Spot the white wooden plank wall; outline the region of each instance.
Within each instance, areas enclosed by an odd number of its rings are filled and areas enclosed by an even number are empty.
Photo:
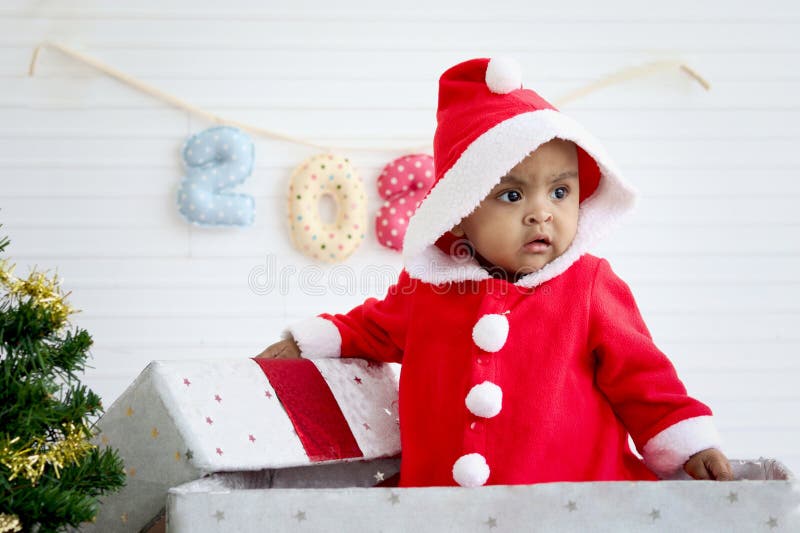
[[[747,3],[675,1],[662,3],[621,0],[599,3],[586,0],[553,3],[507,2],[493,9],[488,2],[394,3],[307,0],[289,3],[142,0],[135,2],[4,0],[0,10],[0,222],[13,242],[7,251],[26,273],[26,264],[59,269],[74,305],[84,311],[74,319],[94,336],[93,362],[85,380],[110,404],[151,359],[249,357],[277,339],[285,323],[323,311],[344,312],[370,295],[380,296],[400,266],[399,255],[381,248],[372,234],[347,264],[351,285],[337,291],[325,284],[329,268],[315,266],[290,247],[285,219],[285,197],[290,171],[315,150],[256,137],[256,170],[241,189],[257,197],[257,223],[246,229],[197,229],[185,223],[172,205],[181,174],[180,147],[185,138],[210,126],[48,49],[42,53],[35,78],[25,75],[32,50],[44,39],[62,42],[216,113],[319,142],[407,147],[429,143],[434,129],[438,74],[459,60],[502,53],[516,56],[523,65],[525,83],[552,100],[617,69],[660,59],[682,59],[709,79],[714,89],[708,93],[679,72],[667,72],[603,90],[564,108],[602,139],[642,196],[638,213],[600,249],[633,288],[654,338],[671,357],[690,391],[713,406],[730,457],[777,456],[800,474],[800,270],[798,150],[800,135],[800,4],[791,1]],[[404,152],[373,153],[348,151],[367,183],[372,215],[380,204],[373,184],[383,165]],[[273,263],[273,282],[283,273],[283,285],[260,295],[247,284],[252,269]],[[369,267],[390,275],[369,281]]]

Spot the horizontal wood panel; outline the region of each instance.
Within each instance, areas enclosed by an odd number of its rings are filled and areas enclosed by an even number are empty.
[[[280,319],[286,322],[308,317],[320,312],[346,312],[349,308],[344,298],[339,298],[335,304],[318,299],[316,304],[303,313],[285,317],[279,309],[272,308],[259,313],[233,314],[220,307],[216,316],[186,316],[167,320],[156,314],[131,318],[107,316],[75,316],[76,323],[90,331],[98,339],[116,342],[134,342],[143,334],[155,341],[175,342],[182,338],[192,344],[192,339],[219,343],[238,338],[251,340],[260,337],[258,333],[266,320]],[[657,344],[661,343],[694,341],[743,342],[800,342],[796,326],[800,314],[757,313],[748,315],[691,313],[680,315],[649,312],[644,314],[645,321]],[[352,298],[354,304],[364,298]],[[155,307],[163,307],[167,303],[161,302]],[[209,306],[218,306],[216,302],[208,302]]]
[[[366,24],[362,21],[344,18],[317,21],[305,18],[276,20],[239,18],[235,20],[161,19],[138,20],[116,19],[113,25],[77,18],[70,19],[69,33],[83,35],[86,45],[124,46],[151,41],[151,35],[159,35],[159,47],[187,47],[201,43],[210,48],[242,48],[258,43],[262,47],[321,49],[362,48],[366,41],[374,48],[397,48],[399,44],[410,50],[445,50],[457,48],[507,48],[533,52],[540,50],[620,49],[625,50],[669,47],[680,50],[710,49],[715,50],[732,48],[731,37],[735,35],[735,46],[741,48],[799,50],[795,37],[799,24],[753,21],[721,22],[711,25],[701,22],[686,21],[682,23],[640,20],[633,24],[624,21],[509,19],[491,27],[478,17],[470,20],[449,20],[446,33],[441,31],[442,21],[426,16],[406,25],[389,18],[375,19]],[[45,17],[28,18],[7,15],[0,20],[0,45],[35,44],[37,36],[65,34],[53,28],[53,22]]]
[[[275,321],[280,315],[279,311],[275,310],[270,313],[265,312],[257,316],[237,317],[233,320],[225,320],[223,328],[221,326],[225,311],[221,311],[217,317],[188,317],[183,320],[166,321],[157,317],[143,317],[132,320],[117,320],[106,317],[75,317],[74,321],[76,325],[88,330],[97,341],[132,342],[142,338],[172,342],[182,339],[187,345],[200,344],[205,342],[224,343],[237,339],[257,340],[264,336],[260,331],[272,331],[266,329],[266,325],[270,320]],[[212,301],[208,305],[215,305]]]
[[[112,168],[161,166],[172,162],[176,177],[182,174],[182,165],[179,154],[184,138],[160,139],[143,138],[131,143],[121,139],[108,139],[100,137],[81,139],[54,138],[40,138],[34,142],[29,139],[0,138],[0,166],[35,166],[39,164],[47,168],[58,168],[74,166],[100,166]],[[648,164],[673,165],[677,162],[690,168],[747,169],[763,172],[789,167],[794,163],[793,153],[794,141],[787,139],[754,139],[743,140],[708,139],[700,146],[696,140],[607,140],[603,143],[621,168]],[[270,154],[268,158],[272,165],[293,167],[321,150],[273,141],[264,141],[257,148]],[[358,146],[384,148],[388,143],[341,138],[334,141],[334,146],[354,147],[337,150],[351,159],[357,170],[371,159],[376,166],[388,163],[392,159],[391,152],[362,158],[358,153]],[[408,144],[393,143],[395,147],[414,146],[413,141]]]
[[[286,311],[295,314],[315,309],[323,302],[334,299],[338,306],[356,304],[369,297],[383,295],[378,274],[372,280],[369,272],[354,270],[340,271],[338,276],[324,276],[318,281],[295,274],[276,272],[257,285],[244,272],[238,275],[238,285],[218,287],[210,281],[207,285],[188,288],[145,288],[129,287],[74,290],[70,300],[73,306],[82,310],[85,316],[115,318],[155,316],[166,318],[226,316],[231,317],[254,315],[266,312],[282,302]],[[677,284],[655,286],[643,285],[636,288],[635,295],[643,314],[674,314],[682,317],[689,309],[694,316],[715,315],[725,317],[732,315],[746,316],[761,313],[800,315],[800,283],[789,285],[723,285],[711,286],[697,285],[689,287]],[[165,303],[154,309],[153,302],[161,300]],[[219,276],[232,278],[231,274],[220,273]],[[367,286],[364,280],[375,282]]]
[[[437,94],[437,82],[367,80],[354,82],[350,80],[320,80],[316,83],[303,80],[287,80],[274,84],[267,91],[257,83],[238,83],[226,79],[160,79],[157,88],[215,113],[221,104],[228,108],[248,109],[254,107],[374,109],[431,109]],[[714,84],[714,92],[708,92],[683,77],[665,72],[628,82],[626,91],[609,89],[596,92],[566,106],[566,110],[601,109],[737,109],[759,110],[782,109],[797,111],[798,105],[792,94],[800,85],[800,80],[783,80],[775,82],[766,80],[723,81]],[[5,78],[6,94],[4,105],[10,107],[32,106],[39,107],[79,106],[88,108],[121,107],[153,108],[154,98],[99,74],[95,77],[54,79],[22,76]],[[555,101],[584,86],[580,83],[545,80],[529,85],[547,99]]]
[[[475,19],[489,23],[495,23],[507,20],[617,20],[631,22],[642,20],[665,20],[675,23],[698,20],[713,24],[728,20],[747,20],[790,21],[800,16],[800,10],[794,3],[769,0],[755,7],[750,4],[726,3],[724,11],[718,2],[698,4],[690,0],[675,0],[667,4],[643,4],[634,0],[611,0],[600,5],[580,0],[565,0],[556,5],[542,5],[531,11],[529,2],[513,0],[488,9],[484,3],[468,3],[445,0],[432,4],[423,0],[409,0],[401,4],[366,3],[362,0],[342,0],[334,7],[315,0],[300,0],[281,6],[267,6],[256,0],[231,0],[222,5],[213,0],[195,0],[189,5],[178,2],[167,4],[157,0],[141,0],[133,4],[115,4],[93,3],[89,5],[83,0],[61,0],[56,4],[32,4],[30,0],[6,0],[0,13],[7,15],[62,18],[87,17],[98,19],[136,18],[179,19],[284,19],[289,18],[316,21],[344,18],[357,20],[388,19],[404,22],[435,16],[457,21]]]
[[[111,376],[140,369],[150,360],[163,359],[189,360],[194,359],[212,359],[222,357],[238,357],[242,354],[258,353],[267,346],[279,340],[280,332],[295,321],[291,319],[272,318],[265,319],[263,329],[251,338],[233,338],[218,342],[207,341],[199,342],[195,337],[182,343],[142,338],[131,344],[116,341],[112,338],[95,337],[92,351],[96,360],[105,362],[116,361],[116,364],[95,365],[94,373]],[[683,343],[661,342],[657,346],[671,359],[680,377],[689,372],[710,374],[739,375],[746,379],[753,371],[764,372],[796,373],[800,365],[789,355],[797,353],[800,342],[764,342],[759,344],[723,341],[702,343],[697,341]],[[719,395],[709,399],[714,401],[715,412],[725,406],[725,410],[734,416],[739,408],[761,413],[770,409],[773,401],[782,407],[785,403],[800,402],[800,394],[794,394],[793,389],[785,391],[785,396],[779,399],[765,399],[760,397],[758,390],[747,387],[742,390],[718,391]]]
[[[800,134],[800,110],[738,110],[716,109],[682,110],[630,109],[618,112],[584,109],[570,114],[604,141],[714,139],[740,140],[766,138],[770,139],[791,137]],[[137,142],[143,138],[162,139],[165,144],[173,144],[189,136],[188,125],[183,114],[156,106],[146,109],[116,108],[13,108],[3,110],[8,120],[0,125],[0,137],[11,139],[55,139],[68,135],[76,140],[90,140],[99,136],[129,144]],[[305,138],[326,130],[332,135],[347,137],[369,136],[387,143],[394,140],[417,138],[424,141],[432,138],[436,126],[435,109],[383,109],[378,111],[362,109],[319,109],[312,113],[299,113],[295,110],[276,108],[259,108],[246,111],[219,109],[219,113],[249,124]],[[270,159],[260,160],[261,137],[251,135],[256,145],[256,164],[270,163]]]
[[[83,166],[57,167],[44,163],[32,163],[26,166],[0,166],[0,173],[5,176],[0,204],[0,211],[20,197],[47,198],[79,197],[110,198],[175,194],[183,175],[182,169],[176,166],[179,156],[176,151],[172,158],[174,165],[167,164],[145,168],[115,167],[99,168],[88,165]],[[677,201],[688,196],[703,197],[704,201],[723,202],[730,196],[740,197],[751,195],[762,198],[771,194],[767,186],[753,184],[762,177],[781,182],[781,195],[773,195],[773,199],[782,202],[786,198],[800,196],[800,180],[792,179],[797,171],[790,167],[774,169],[742,168],[700,168],[686,160],[683,167],[665,168],[656,164],[626,165],[623,171],[628,181],[638,189],[643,201],[647,204],[659,201]],[[295,167],[300,165],[302,158],[289,166],[276,166],[269,160],[261,161],[257,150],[254,171],[240,188],[260,201],[268,197],[281,198],[286,195],[290,178]],[[366,183],[369,203],[380,202],[372,188],[384,165],[392,161],[397,154],[385,154],[382,159],[379,154],[366,159],[358,157],[359,163],[356,167]]]
[[[181,48],[124,47],[95,44],[84,51],[121,70],[138,77],[154,80],[181,78],[204,79],[221,79],[280,82],[287,79],[324,80],[412,80],[428,83],[439,78],[442,68],[467,56],[467,52],[429,50],[424,54],[401,47],[390,49],[372,50],[368,47],[345,50],[329,50],[323,55],[312,49],[233,47],[211,47],[201,41],[193,48],[202,52],[202,62],[187,61],[187,57],[195,57],[194,51]],[[743,81],[751,78],[778,80],[797,79],[800,74],[786,69],[787,65],[798,64],[800,52],[780,48],[761,52],[738,48],[735,54],[726,49],[710,50],[702,49],[680,52],[666,48],[648,49],[583,49],[579,51],[564,49],[550,50],[546,53],[517,53],[526,84],[535,88],[542,80],[567,81],[583,84],[607,76],[616,70],[662,60],[685,62],[713,84],[719,81]],[[40,78],[71,76],[80,77],[98,76],[96,72],[75,61],[67,60],[60,52],[46,48],[37,61],[36,76]],[[27,73],[34,46],[10,45],[0,48],[0,76],[19,76]],[[252,69],[255,64],[281,65],[280,69]],[[675,69],[673,76],[685,76]]]
[[[316,265],[306,260],[293,261],[290,257],[270,253],[264,256],[226,257],[86,258],[77,257],[52,259],[21,256],[15,253],[13,240],[8,250],[12,263],[17,263],[17,275],[23,276],[35,265],[41,269],[56,271],[63,280],[64,287],[77,293],[87,290],[130,289],[163,289],[238,288],[247,283],[249,276],[277,272],[277,279],[297,280],[299,270]],[[716,257],[624,255],[610,258],[612,267],[631,287],[638,296],[642,290],[668,291],[680,287],[689,292],[696,286],[704,286],[712,290],[730,290],[732,296],[738,287],[754,291],[761,287],[771,291],[773,287],[795,287],[800,281],[800,256],[791,257],[733,256],[721,258]],[[359,289],[370,290],[371,272],[387,269],[395,279],[403,266],[399,253],[378,251],[372,258],[366,251],[361,259],[340,264],[338,268],[351,267]],[[253,282],[258,294],[264,294],[269,286],[268,282],[257,277]],[[318,265],[324,284],[334,267]],[[281,294],[282,289],[276,285],[273,290]]]
[[[1,207],[0,220],[19,227],[32,228],[62,227],[67,228],[98,227],[148,228],[179,224],[183,220],[178,212],[176,180],[170,183],[165,181],[161,194],[152,196],[133,195],[113,197],[50,197],[43,195],[17,198]],[[719,195],[715,197],[696,196],[689,193],[641,198],[632,224],[692,226],[726,226],[733,231],[757,217],[759,224],[780,225],[800,225],[800,213],[797,209],[800,195],[775,195],[767,189],[746,195]],[[285,189],[278,195],[252,195],[249,187],[242,186],[229,191],[249,194],[255,198],[257,226],[272,229],[281,224],[287,215],[287,208],[274,209],[288,201]],[[365,181],[370,219],[374,217],[383,202],[375,189],[375,178],[369,177]],[[756,206],[769,204],[769,209],[762,209]],[[267,183],[277,190],[277,182]]]
[[[9,234],[14,236],[13,254],[24,257],[52,258],[89,256],[102,258],[147,256],[152,257],[241,257],[262,256],[268,253],[287,252],[292,253],[292,259],[302,259],[301,254],[292,248],[283,221],[268,220],[247,228],[190,228],[180,224],[176,214],[176,224],[159,229],[122,227],[109,229],[94,227],[66,228],[30,228],[9,223],[2,228]],[[628,225],[620,228],[613,238],[599,244],[594,251],[598,255],[615,257],[634,254],[690,256],[698,254],[708,256],[739,256],[751,254],[762,254],[770,256],[797,256],[800,252],[800,240],[796,239],[798,228],[792,225],[775,225],[767,235],[761,229],[750,227],[733,230],[725,226],[701,226],[688,229],[678,226],[668,227],[656,225]],[[392,252],[378,245],[372,233],[367,231],[366,239],[351,257],[356,261],[360,261],[361,254]]]

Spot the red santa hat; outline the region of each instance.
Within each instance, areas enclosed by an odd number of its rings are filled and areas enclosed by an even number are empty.
[[[634,207],[636,192],[622,180],[616,167],[599,142],[580,125],[559,111],[534,91],[522,87],[520,66],[511,58],[479,58],[460,63],[446,70],[440,78],[436,129],[434,140],[435,183],[410,220],[403,244],[404,263],[411,277],[434,283],[487,278],[491,275],[472,258],[466,260],[452,249],[456,238],[449,230],[472,212],[505,174],[543,143],[559,138],[574,142],[577,147],[580,187],[580,211],[576,238],[565,252],[539,270],[521,277],[515,284],[528,287],[539,285],[564,271],[606,233],[621,215]]]

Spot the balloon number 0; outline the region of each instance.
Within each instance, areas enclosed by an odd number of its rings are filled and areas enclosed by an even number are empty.
[[[254,161],[254,145],[249,136],[235,128],[222,126],[208,129],[189,138],[184,145],[181,152],[187,172],[180,185],[177,196],[179,211],[190,223],[202,226],[245,226],[253,223],[255,211],[255,201],[252,196],[228,191],[233,187],[242,184],[252,172]]]

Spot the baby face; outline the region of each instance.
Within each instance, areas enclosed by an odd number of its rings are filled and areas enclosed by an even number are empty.
[[[577,230],[579,207],[579,184],[576,146],[571,142],[559,139],[553,139],[539,147],[513,168],[483,200],[476,209],[451,230],[457,237],[464,237],[471,242],[479,262],[513,282],[523,275],[536,271],[563,253],[573,241]]]

